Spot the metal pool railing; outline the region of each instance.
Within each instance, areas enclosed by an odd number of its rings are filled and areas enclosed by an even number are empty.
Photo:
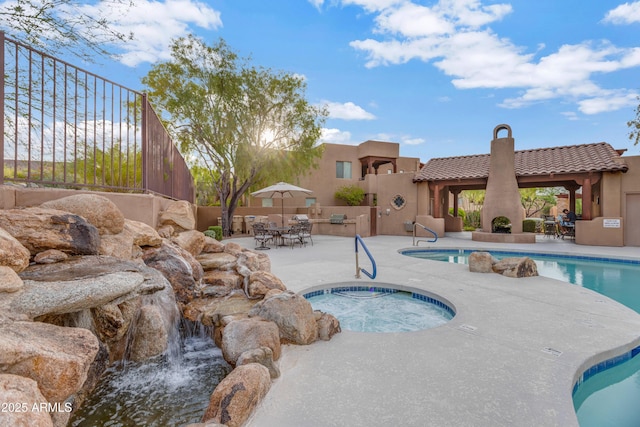
[[[419,242],[424,241],[422,242],[427,242],[432,243],[437,241],[438,237],[437,233],[434,231],[423,225],[416,222],[414,222],[413,227],[413,246],[417,246]],[[416,240],[416,227],[418,226],[422,227],[425,230],[433,234],[434,238],[430,240]]]
[[[377,270],[376,263],[373,257],[366,246],[360,235],[356,234],[355,239],[355,245],[356,267],[356,278],[360,278],[360,272],[364,273],[368,277],[373,280],[377,274]],[[360,244],[368,257],[372,264],[372,272],[370,273],[364,269],[359,266],[358,251],[358,245]]]

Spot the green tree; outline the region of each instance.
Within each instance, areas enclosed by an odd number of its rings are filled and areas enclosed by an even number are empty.
[[[208,46],[194,36],[174,40],[171,45],[171,60],[156,64],[142,80],[149,89],[150,99],[157,111],[161,111],[168,130],[179,142],[182,153],[189,162],[207,170],[221,205],[223,234],[229,236],[231,219],[243,194],[251,187],[260,184],[291,180],[315,165],[322,152],[317,143],[327,111],[323,108],[312,106],[305,98],[306,85],[302,77],[291,74],[253,66],[247,58],[239,58],[222,39],[212,46]]]
[[[115,42],[123,42],[131,39],[134,35],[122,33],[114,29],[109,16],[99,16],[95,15],[96,8],[85,9],[90,3],[77,0],[52,0],[48,1],[28,0],[18,0],[11,2],[4,2],[0,7],[0,29],[12,37],[43,50],[52,55],[68,54],[90,62],[95,60],[96,54],[100,56],[110,56],[109,46]],[[129,0],[111,0],[112,3],[131,4]]]
[[[142,189],[142,153],[133,146],[128,147],[123,144],[118,143],[105,150],[98,149],[90,144],[86,144],[86,154],[77,161],[75,168],[68,167],[66,172],[67,176],[62,181],[69,181],[80,186],[86,185],[90,188],[113,187],[117,192],[118,188],[126,187],[130,189]]]
[[[337,199],[345,201],[349,206],[359,206],[365,198],[365,193],[363,189],[355,185],[351,185],[347,186],[342,186],[335,192],[334,197]]]
[[[525,188],[519,190],[521,197],[521,203],[525,210],[526,217],[528,218],[532,217],[538,213],[543,212],[551,206],[556,205],[555,194],[555,188]]]

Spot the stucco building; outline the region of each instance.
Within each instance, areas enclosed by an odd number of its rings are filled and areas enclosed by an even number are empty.
[[[412,230],[408,223],[418,222],[437,232],[441,236],[447,231],[462,231],[462,219],[455,215],[460,192],[469,189],[487,189],[491,159],[490,154],[430,159],[425,165],[417,158],[399,156],[399,144],[391,142],[367,141],[355,146],[349,145],[327,144],[318,168],[298,178],[295,184],[314,191],[303,202],[309,209],[345,206],[344,202],[334,198],[335,191],[343,185],[357,185],[365,191],[366,197],[362,205],[369,208],[367,235],[385,234],[394,235],[411,234]],[[569,207],[574,210],[577,193],[582,197],[582,218],[576,226],[576,244],[619,246],[640,246],[640,156],[624,156],[624,150],[617,150],[605,142],[525,150],[513,150],[513,145],[499,156],[512,156],[516,181],[519,188],[544,187],[564,187],[569,194]],[[501,125],[494,129],[493,141],[487,140],[487,146],[498,140],[513,139],[508,125]],[[284,202],[290,206],[301,206],[302,200],[293,199]],[[260,206],[262,200],[254,199],[249,205]],[[449,206],[454,207],[454,215],[449,214]],[[522,218],[510,218],[514,222]],[[509,132],[506,136],[498,132]],[[495,158],[502,162],[495,153]]]

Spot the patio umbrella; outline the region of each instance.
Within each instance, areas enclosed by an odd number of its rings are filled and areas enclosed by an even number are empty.
[[[311,194],[312,191],[284,182],[278,182],[278,183],[262,189],[251,193],[252,196],[262,198],[281,198],[282,220],[282,225],[284,228],[284,198],[291,198]]]

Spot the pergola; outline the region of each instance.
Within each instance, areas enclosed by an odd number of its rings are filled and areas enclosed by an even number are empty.
[[[582,201],[590,201],[592,197],[592,186],[598,183],[605,172],[626,172],[628,168],[620,157],[625,150],[615,150],[606,142],[598,143],[515,151],[515,171],[518,188],[555,187],[563,187],[569,191],[569,205],[571,210],[575,212],[576,191],[582,187]],[[433,217],[443,217],[441,197],[446,188],[454,195],[454,217],[458,214],[458,194],[464,190],[486,189],[489,172],[490,154],[431,159],[414,177],[414,182],[427,182],[434,199]],[[582,203],[582,219],[588,220],[592,219],[591,203]]]

